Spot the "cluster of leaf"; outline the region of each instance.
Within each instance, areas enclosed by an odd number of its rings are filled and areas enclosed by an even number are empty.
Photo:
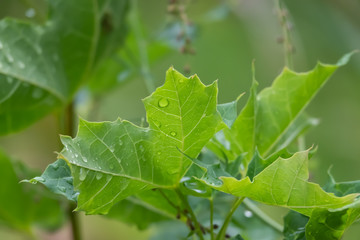
[[[280,237],[273,227],[264,228],[264,218],[246,210],[234,215],[229,226],[225,225],[219,230],[214,229],[227,218],[225,213],[230,211],[229,194],[239,199],[248,198],[257,202],[287,208],[292,210],[285,219],[284,237],[288,239],[340,239],[346,229],[360,217],[358,182],[336,183],[333,179],[326,187],[327,192],[317,184],[309,182],[308,161],[312,153],[308,150],[291,154],[286,149],[294,140],[315,122],[303,112],[305,108],[319,90],[338,67],[345,64],[352,54],[347,54],[335,65],[318,64],[313,70],[305,73],[296,73],[286,68],[275,80],[272,86],[256,93],[257,84],[254,79],[249,98],[243,109],[237,114],[237,101],[217,105],[217,82],[205,87],[195,74],[188,79],[172,68],[167,71],[165,84],[157,89],[153,94],[143,100],[147,114],[148,127],[140,127],[121,119],[111,122],[88,122],[81,119],[77,136],[73,138],[66,136],[61,137],[64,148],[59,155],[58,160],[47,168],[41,177],[33,178],[30,182],[41,182],[51,190],[77,202],[77,209],[90,214],[106,214],[110,217],[136,224],[141,228],[147,227],[150,223],[171,220],[184,221],[190,230],[190,235],[183,235],[183,231],[175,232],[174,239],[196,234],[201,238],[221,239],[232,236],[236,239],[261,239],[275,239]],[[243,218],[254,218],[254,226]],[[270,231],[259,232],[259,226]]]
[[[72,101],[77,90],[98,72],[105,60],[112,57],[114,51],[120,47],[126,35],[125,20],[126,12],[129,4],[127,0],[93,0],[89,1],[54,0],[48,1],[49,16],[46,22],[42,24],[18,19],[7,18],[0,20],[0,135],[12,133],[29,126],[41,118],[52,112],[65,108],[68,103]],[[25,184],[19,185],[19,180],[32,178],[39,174],[29,170],[26,166],[14,162],[0,150],[1,177],[0,190],[0,216],[1,224],[31,235],[33,225],[50,230],[54,230],[60,227],[65,220],[66,204],[49,191]]]

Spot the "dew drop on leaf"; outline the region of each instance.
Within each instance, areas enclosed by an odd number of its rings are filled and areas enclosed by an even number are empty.
[[[88,162],[87,158],[85,157],[82,158],[84,162]]]
[[[171,175],[174,175],[178,173],[178,169],[177,169],[171,168],[173,169],[167,169],[167,173]]]
[[[97,173],[96,174],[96,179],[99,180],[102,178],[103,174],[99,172]]]
[[[115,149],[114,145],[110,145],[112,146],[109,146],[109,150],[112,152],[116,151],[115,150]]]
[[[120,138],[119,140],[119,145],[122,146],[123,144],[123,142]]]
[[[169,104],[169,103],[168,99],[164,98],[161,98],[158,103],[158,106],[162,108],[164,108],[168,106]]]
[[[161,122],[158,121],[154,119],[152,119],[152,120],[156,127],[160,128],[161,126]]]
[[[109,166],[112,171],[114,169],[114,165],[112,164],[109,165]]]
[[[14,57],[13,59],[12,55],[8,54],[7,57],[7,59],[9,63],[13,63],[14,61]]]
[[[176,132],[172,131],[170,133],[171,136],[176,136],[178,134]]]
[[[18,65],[20,69],[24,69],[25,68],[25,64],[22,62],[20,61],[19,60]]]
[[[62,192],[66,192],[66,188],[62,186],[59,186],[59,190]]]
[[[143,145],[139,145],[141,146],[139,147],[141,152],[144,152],[144,148]]]
[[[75,158],[79,157],[77,156],[79,155],[75,153]]]
[[[85,171],[83,168],[80,168],[79,180],[82,181],[84,181],[87,175],[86,169]]]
[[[57,170],[59,167],[57,163],[55,164],[52,165],[52,166],[54,170]]]

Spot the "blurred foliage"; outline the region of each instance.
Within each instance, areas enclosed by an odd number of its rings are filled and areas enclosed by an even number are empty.
[[[91,120],[113,120],[119,116],[140,123],[145,114],[141,101],[148,93],[143,80],[150,76],[156,82],[156,86],[161,85],[165,70],[171,65],[188,73],[198,73],[207,84],[219,78],[219,102],[228,102],[236,98],[241,90],[249,89],[251,82],[251,63],[254,58],[257,69],[257,80],[265,87],[279,72],[284,64],[283,48],[277,41],[281,35],[281,28],[275,13],[273,1],[239,0],[199,0],[188,1],[186,10],[187,16],[191,21],[192,27],[176,33],[182,25],[168,10],[168,1],[150,1],[140,0],[138,4],[140,39],[136,37],[131,19],[127,19],[127,38],[123,40],[125,48],[116,50],[110,49],[106,52],[112,56],[95,68],[95,74],[89,78],[89,85],[80,91],[77,97],[79,114]],[[327,169],[330,163],[334,163],[333,174],[340,180],[358,179],[360,130],[360,96],[358,92],[360,84],[359,56],[355,56],[348,66],[339,71],[318,96],[309,109],[310,114],[320,119],[320,124],[312,130],[306,140],[306,146],[319,145],[318,153],[310,163],[312,170],[311,178],[316,181],[324,182],[326,178],[324,172],[316,169]],[[319,59],[323,62],[334,63],[344,53],[360,48],[360,2],[349,0],[306,0],[302,1],[284,1],[288,11],[294,48],[294,70],[307,71]],[[32,166],[44,167],[54,159],[53,151],[58,143],[57,137],[48,136],[56,124],[56,118],[47,118],[24,132],[0,139],[0,144],[8,154]],[[36,23],[44,23],[47,18],[48,7],[43,0],[0,0],[0,17],[9,16]],[[107,220],[92,217],[81,219],[85,222],[83,230],[86,239],[99,239],[98,231],[94,226],[100,224],[112,226]],[[185,40],[177,41],[177,36],[182,32],[191,35],[191,46],[196,54],[181,54]],[[107,239],[116,239],[119,235],[124,239],[134,239],[134,229],[129,230],[130,235],[125,234],[126,229],[121,224],[121,231],[106,235]],[[344,240],[357,239],[359,232],[356,225],[345,235]],[[144,53],[138,53],[139,40],[145,45],[148,71],[144,73]],[[12,239],[18,235],[1,228],[0,238]],[[108,18],[103,19],[105,26],[118,27],[110,24]],[[104,85],[100,88],[92,87],[93,81]],[[25,146],[22,151],[17,148],[18,142]],[[136,235],[136,240],[146,236]],[[245,104],[241,98],[238,105]],[[40,133],[44,129],[52,129]]]

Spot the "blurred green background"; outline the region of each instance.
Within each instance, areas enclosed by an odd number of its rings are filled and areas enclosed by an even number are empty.
[[[173,39],[167,24],[171,21],[168,11],[168,0],[138,0],[138,12],[142,31],[148,47],[150,73],[158,87],[163,83],[166,70],[171,66],[188,75],[197,73],[203,82],[208,83],[218,79],[219,87],[219,103],[235,100],[240,93],[248,91],[251,81],[251,63],[255,58],[256,76],[261,89],[269,85],[284,67],[283,46],[276,40],[283,34],[272,1],[260,0],[196,0],[188,1],[186,13],[194,28],[194,36],[191,45],[196,51],[195,55],[181,54],[178,47],[168,47]],[[338,181],[360,180],[360,55],[356,54],[348,65],[340,69],[325,86],[307,110],[311,115],[320,119],[320,125],[310,131],[306,138],[306,146],[319,145],[318,153],[311,161],[312,180],[321,184],[325,183],[328,166],[333,165],[332,173]],[[319,60],[325,63],[335,63],[342,55],[355,49],[360,49],[360,0],[304,0],[302,1],[284,1],[289,13],[288,18],[292,26],[291,31],[292,40],[296,50],[294,54],[294,71],[309,71]],[[86,90],[80,92],[78,109],[80,115],[87,119],[99,121],[114,120],[118,117],[138,122],[146,115],[141,100],[149,94],[144,82],[144,76],[138,71],[132,71],[130,75],[119,66],[119,84],[104,94],[100,94],[93,98],[89,97]],[[24,131],[0,138],[0,147],[10,155],[41,171],[56,158],[54,151],[59,151],[58,132],[55,116],[49,116]],[[85,216],[81,215],[83,239],[146,239],[153,230],[142,232],[121,223],[98,216]],[[46,4],[39,0],[0,0],[0,18],[10,16],[40,22],[45,20]],[[0,228],[0,239],[24,239],[22,236],[4,228]],[[344,239],[358,239],[360,232],[359,226],[355,224],[346,235]],[[68,225],[61,232],[45,236],[44,239],[66,239]],[[130,50],[136,48],[131,26],[128,31],[130,37],[125,44]],[[268,212],[280,215],[276,217],[280,222],[283,214],[269,207]],[[35,15],[29,18],[29,9],[36,9]]]

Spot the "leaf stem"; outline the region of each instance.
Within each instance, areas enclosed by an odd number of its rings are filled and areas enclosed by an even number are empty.
[[[173,207],[180,212],[179,206],[176,206],[166,195],[162,190],[163,189],[158,189],[159,192],[168,203]]]
[[[282,233],[284,228],[282,225],[275,221],[265,213],[252,202],[248,199],[245,199],[244,201],[244,205],[256,215],[263,221],[271,227],[280,233]]]
[[[288,12],[280,1],[282,0],[275,0],[275,5],[278,17],[282,30],[283,38],[282,40],[284,48],[284,55],[285,65],[289,67],[291,69],[293,69],[293,61],[292,56],[294,51],[294,47],[291,40],[290,29],[291,27],[289,23],[287,18]]]
[[[179,189],[175,189],[175,190],[183,204],[185,208],[188,212],[190,215],[191,219],[195,226],[195,230],[197,234],[201,240],[204,240],[203,233],[200,225],[188,201],[187,197],[183,195],[183,194]]]
[[[221,240],[225,238],[226,231],[232,217],[234,213],[241,203],[244,201],[245,197],[239,197],[238,199],[237,197],[229,212],[225,219],[225,220],[216,238],[216,240]]]
[[[69,136],[74,137],[75,131],[75,125],[74,102],[71,102],[64,110],[62,114],[60,115],[59,124],[59,132],[62,134],[68,135]],[[80,240],[81,238],[81,234],[78,217],[77,213],[72,211],[77,207],[75,203],[69,201],[68,210],[68,216],[71,224],[73,240]],[[62,144],[60,142],[60,148],[62,148]]]
[[[81,240],[81,236],[79,224],[78,214],[75,212],[73,212],[73,209],[77,208],[76,207],[75,203],[70,203],[69,206],[68,212],[70,219],[72,230],[72,232],[73,240]]]
[[[212,196],[209,200],[210,204],[210,228],[211,240],[214,240],[215,239],[214,234],[214,225],[213,221],[214,209],[214,205],[213,198]]]

